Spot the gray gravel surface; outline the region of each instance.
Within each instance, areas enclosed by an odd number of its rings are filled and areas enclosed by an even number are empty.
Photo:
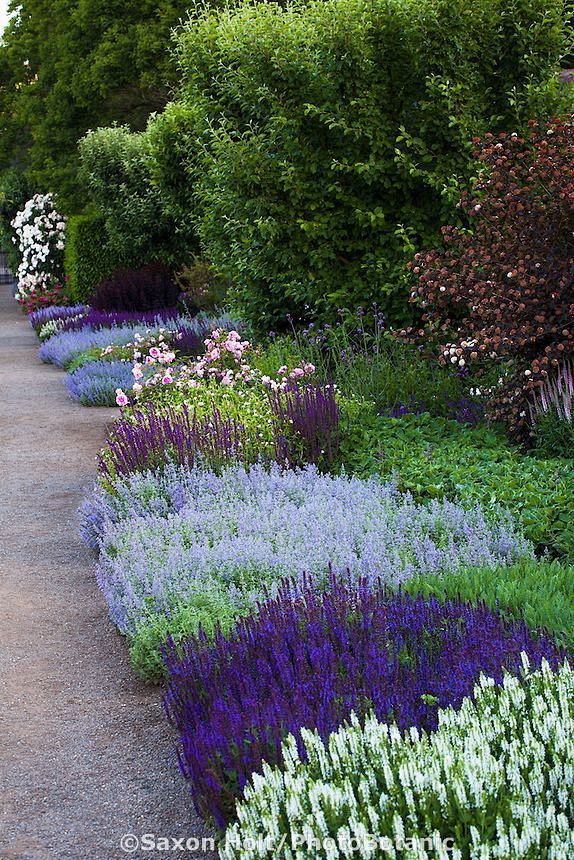
[[[0,295],[0,860],[111,860],[122,857],[214,857],[211,851],[194,850],[194,841],[185,851],[137,850],[128,855],[119,848],[123,833],[170,838],[208,838],[211,832],[195,817],[186,786],[177,767],[172,733],[161,709],[159,689],[143,685],[131,671],[124,642],[111,625],[94,577],[95,559],[78,538],[77,505],[94,480],[95,458],[116,410],[76,406],[67,397],[63,373],[37,359],[37,340],[5,286]]]

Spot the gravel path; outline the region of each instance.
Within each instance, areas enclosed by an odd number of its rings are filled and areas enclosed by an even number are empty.
[[[93,574],[94,558],[78,538],[76,508],[95,473],[94,459],[115,410],[78,407],[67,398],[62,372],[37,361],[37,341],[6,287],[1,287],[0,305],[0,860],[111,860],[122,857],[166,857],[165,850],[137,850],[129,855],[119,848],[124,833],[170,838],[205,838],[210,834],[194,816],[185,783],[178,772],[171,733],[160,706],[160,692],[139,682],[130,669],[124,643],[110,623]],[[211,851],[194,850],[192,841],[185,852],[171,851],[168,855],[214,857]]]

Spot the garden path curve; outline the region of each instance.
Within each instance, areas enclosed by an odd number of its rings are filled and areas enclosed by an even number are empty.
[[[193,815],[187,788],[177,769],[172,735],[161,709],[159,691],[138,681],[129,668],[126,647],[109,622],[94,576],[94,558],[79,539],[76,507],[94,479],[96,454],[103,441],[105,428],[114,417],[114,410],[82,407],[68,400],[63,373],[37,359],[37,341],[6,286],[0,291],[0,860],[113,860],[117,858],[167,856],[158,852],[121,853],[120,836],[126,832],[179,838],[210,835]]]

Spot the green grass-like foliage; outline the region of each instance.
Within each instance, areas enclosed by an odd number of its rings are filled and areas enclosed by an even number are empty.
[[[425,858],[456,856],[569,860],[574,854],[572,763],[574,756],[574,673],[567,663],[554,673],[545,663],[539,672],[525,667],[523,679],[507,675],[501,687],[483,676],[475,688],[475,701],[467,698],[458,712],[451,709],[440,712],[438,730],[428,736],[412,730],[402,736],[396,727],[385,725],[370,717],[362,727],[356,718],[323,741],[316,732],[301,731],[309,761],[303,761],[292,735],[284,745],[282,769],[263,765],[263,774],[252,778],[237,809],[238,823],[229,827],[219,856],[231,860],[278,856],[277,845],[288,846],[281,856],[309,860],[355,856]],[[380,847],[367,840],[372,837],[389,840]]]
[[[503,612],[516,617],[522,616],[528,626],[533,629],[547,628],[563,644],[574,650],[574,566],[543,560],[539,562],[525,559],[515,564],[498,568],[475,568],[454,573],[448,572],[440,573],[435,576],[419,576],[404,583],[405,589],[412,593],[421,593],[425,596],[432,594],[447,598],[459,597],[465,601],[483,601],[491,608],[498,608]]]

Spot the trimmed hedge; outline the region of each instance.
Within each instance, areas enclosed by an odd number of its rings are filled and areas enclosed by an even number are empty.
[[[149,162],[149,141],[146,132],[133,132],[126,126],[106,128],[99,128],[89,132],[79,143],[82,171],[91,197],[96,207],[105,217],[107,240],[110,249],[125,260],[132,260],[133,265],[142,265],[153,260],[161,260],[166,263],[179,262],[183,250],[178,247],[175,224],[163,205],[160,192],[151,182]]]
[[[181,212],[188,195],[193,199],[186,220],[195,217],[209,259],[233,280],[243,314],[261,330],[285,326],[285,315],[334,317],[338,308],[377,300],[397,321],[408,311],[404,264],[415,246],[433,244],[439,237],[439,225],[452,221],[459,193],[474,171],[470,142],[474,135],[520,126],[522,120],[556,111],[566,90],[558,84],[556,68],[567,37],[562,0],[449,0],[298,0],[285,7],[272,3],[247,4],[221,12],[207,9],[189,22],[178,40],[183,87],[179,103],[152,127],[152,157],[167,168],[153,171],[159,184]]]
[[[103,215],[76,215],[69,218],[67,224],[65,258],[65,270],[69,280],[67,290],[69,297],[75,302],[87,302],[101,282],[112,276],[114,271],[123,263],[118,254],[111,250],[106,238],[106,223]]]

